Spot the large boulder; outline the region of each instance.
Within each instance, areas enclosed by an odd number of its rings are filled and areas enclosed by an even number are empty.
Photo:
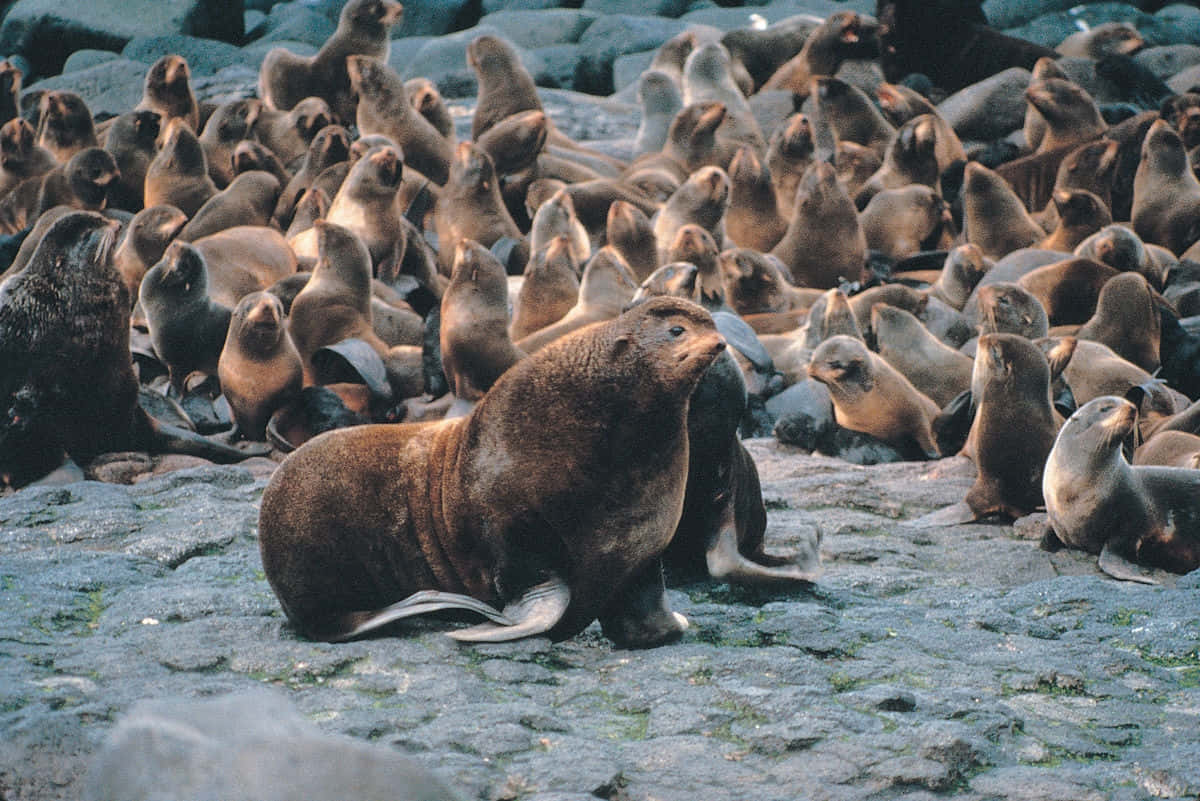
[[[519,47],[534,49],[564,44],[575,44],[590,25],[596,21],[600,15],[589,11],[574,9],[549,9],[540,11],[520,10],[509,10],[487,15],[480,20],[480,25],[489,25],[499,29],[508,40]]]
[[[400,24],[392,28],[391,37],[396,38],[411,36],[438,36],[473,25],[478,21],[479,13],[478,7],[468,0],[407,0],[403,2],[404,10],[403,18]]]
[[[0,29],[0,54],[19,53],[27,58],[38,75],[58,74],[70,52],[85,48],[119,51],[133,38],[183,33],[193,36],[239,42],[243,35],[243,0],[91,0],[87,2],[65,3],[60,0],[19,0],[9,11]]]
[[[668,39],[685,29],[687,25],[679,20],[627,15],[614,15],[604,17],[592,24],[580,38],[581,56],[576,71],[575,86],[577,90],[600,95],[609,95],[614,91],[613,64],[618,56],[657,48]]]
[[[179,34],[151,37],[139,37],[131,40],[121,52],[122,58],[152,64],[164,55],[173,54],[181,56],[187,61],[193,76],[210,75],[225,67],[245,62],[246,58],[241,49],[229,43],[211,39],[205,39]]]
[[[26,94],[43,90],[68,90],[79,94],[84,100],[92,114],[102,118],[119,115],[134,108],[142,98],[144,77],[148,67],[146,63],[117,58],[88,67],[39,81],[30,86]]]

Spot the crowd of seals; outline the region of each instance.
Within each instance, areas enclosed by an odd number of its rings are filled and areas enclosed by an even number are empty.
[[[765,512],[755,467],[737,436],[768,436],[852,460],[932,459],[963,453],[979,474],[963,503],[923,520],[928,526],[1048,510],[1053,541],[1099,551],[1088,517],[1110,485],[1156,498],[1158,473],[1121,465],[1121,450],[1075,447],[1075,406],[1136,389],[1187,435],[1200,382],[1200,331],[1185,303],[1200,268],[1200,200],[1194,146],[1200,86],[1173,93],[1130,59],[1146,41],[1120,26],[1062,42],[1059,52],[992,31],[979,5],[878,0],[875,17],[849,10],[728,32],[691,28],[665,42],[637,85],[643,123],[634,140],[577,143],[555,125],[516,49],[499,35],[479,35],[465,51],[479,85],[468,137],[460,139],[445,101],[430,81],[401,79],[386,59],[403,7],[390,0],[349,0],[330,39],[310,58],[274,48],[261,65],[257,95],[216,105],[196,101],[187,60],[171,53],[147,71],[141,103],[113,120],[95,120],[80,95],[56,89],[21,107],[19,79],[0,85],[0,227],[15,240],[0,289],[0,477],[12,489],[109,450],[178,450],[230,461],[268,448],[217,442],[151,417],[137,401],[139,379],[236,440],[291,452],[264,495],[260,525],[264,569],[290,620],[309,637],[346,640],[414,614],[458,608],[492,621],[454,634],[464,640],[573,635],[595,618],[617,644],[651,646],[677,638],[683,624],[666,606],[662,579],[697,574],[749,585],[806,586],[819,574],[815,553],[784,560],[764,550]],[[1168,526],[1115,534],[1110,553],[1176,572],[1193,569],[1194,517],[1180,511]],[[1187,442],[1144,451],[1191,466]],[[1006,128],[987,115],[999,102],[1025,111]],[[1106,555],[1100,566],[1124,578],[1134,573]],[[969,46],[945,54],[947,30]],[[320,434],[346,420],[375,425]]]

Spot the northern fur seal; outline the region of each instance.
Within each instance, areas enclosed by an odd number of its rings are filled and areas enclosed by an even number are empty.
[[[237,433],[248,439],[261,441],[265,438],[267,423],[273,413],[300,395],[303,377],[301,359],[287,332],[282,302],[276,296],[264,291],[248,294],[234,308],[224,346],[218,361],[218,375],[222,391],[232,410]]]
[[[9,411],[0,421],[0,482],[20,487],[59,466],[64,452],[81,465],[105,451],[143,450],[184,452],[218,461],[237,461],[250,455],[153,420],[138,405],[138,391],[129,346],[129,293],[110,260],[118,224],[92,212],[71,212],[52,225],[25,269],[0,285],[0,405]]]
[[[1043,478],[1043,491],[1053,536],[1047,536],[1048,544],[1060,543],[1099,555],[1099,568],[1115,578],[1155,583],[1137,565],[1145,565],[1183,574],[1200,566],[1200,471],[1183,468],[1129,466],[1122,451],[1123,442],[1135,432],[1137,409],[1131,402],[1112,396],[1100,396],[1078,409],[1062,428],[1049,455]]]
[[[282,48],[275,48],[268,52],[260,67],[259,80],[259,96],[273,109],[290,110],[303,99],[312,96],[324,98],[342,121],[354,120],[355,104],[346,67],[346,57],[355,53],[385,59],[389,49],[389,29],[401,19],[403,8],[401,4],[392,0],[351,0],[342,9],[336,31],[312,58],[297,56]]]
[[[289,619],[309,637],[338,641],[369,633],[403,617],[446,608],[472,610],[495,621],[449,634],[465,641],[503,641],[544,634],[558,640],[573,636],[598,617],[606,635],[621,646],[654,646],[678,638],[687,622],[670,610],[664,595],[660,558],[675,531],[683,506],[688,461],[687,414],[692,389],[725,346],[708,314],[688,301],[656,297],[613,321],[566,338],[519,362],[500,379],[467,417],[440,423],[361,427],[326,433],[297,450],[276,472],[264,494],[260,517],[260,545],[264,570]]]

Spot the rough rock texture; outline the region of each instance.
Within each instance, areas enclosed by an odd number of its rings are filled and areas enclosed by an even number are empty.
[[[233,41],[239,41],[243,34],[243,5],[241,0],[120,0],[113,2],[98,0],[76,3],[64,3],[57,0],[19,0],[8,12],[0,29],[0,54],[19,53],[28,58],[39,75],[58,73],[71,51],[83,48],[119,50],[134,37],[181,33],[193,36]]]
[[[671,601],[693,624],[681,643],[647,651],[618,651],[593,627],[559,645],[540,640],[478,647],[459,646],[439,632],[450,622],[415,623],[396,636],[336,645],[305,642],[289,628],[261,572],[255,537],[258,501],[264,482],[240,467],[186,469],[129,487],[91,483],[24,491],[0,501],[0,791],[5,799],[78,799],[87,761],[137,700],[164,696],[201,697],[267,685],[280,688],[320,730],[386,746],[433,770],[468,799],[811,799],[926,798],[1114,799],[1194,797],[1200,790],[1200,744],[1194,735],[1200,715],[1200,581],[1189,575],[1170,588],[1121,584],[1099,575],[1092,557],[1076,552],[1045,553],[1036,546],[1037,520],[914,531],[900,522],[960,499],[972,480],[963,459],[864,468],[804,454],[763,439],[749,445],[763,475],[771,550],[786,554],[822,531],[826,574],[810,593],[764,594],[701,583],[671,589]]]

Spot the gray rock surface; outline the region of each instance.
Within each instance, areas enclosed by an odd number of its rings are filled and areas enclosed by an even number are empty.
[[[58,0],[19,0],[7,13],[0,29],[0,53],[19,53],[27,57],[39,75],[57,75],[70,52],[83,48],[119,51],[131,39],[141,36],[155,36],[179,33],[228,41],[239,41],[243,34],[243,0],[93,0],[77,3],[63,3]]]
[[[468,798],[561,801],[591,797],[675,801],[739,799],[1114,799],[1194,797],[1200,790],[1200,746],[1195,735],[1200,709],[1200,579],[1187,575],[1173,588],[1121,584],[1100,575],[1088,554],[1038,550],[1039,519],[928,530],[907,529],[901,522],[960,499],[973,478],[964,459],[863,468],[798,452],[769,440],[750,440],[769,509],[768,547],[782,555],[804,546],[819,527],[827,573],[810,592],[770,594],[701,583],[672,588],[670,602],[692,622],[681,643],[647,651],[616,651],[594,625],[572,640],[463,647],[441,634],[450,622],[413,622],[394,636],[336,645],[305,641],[289,628],[261,572],[256,543],[256,508],[264,482],[238,466],[183,470],[129,487],[91,483],[25,491],[0,500],[0,783],[8,799],[81,798],[86,764],[141,698],[202,698],[269,685],[282,691],[317,728],[411,757]]]
[[[686,28],[686,24],[676,20],[641,16],[613,15],[604,17],[590,26],[580,39],[582,51],[576,73],[575,86],[582,91],[597,94],[608,95],[614,92],[612,66],[617,56],[653,49]]]
[[[133,61],[121,57],[100,62],[95,65],[39,81],[29,86],[29,90],[67,89],[80,95],[87,104],[93,115],[117,115],[134,108],[142,97],[144,77],[149,65],[139,61]]]
[[[487,15],[480,20],[480,24],[497,28],[507,40],[521,48],[536,49],[556,45],[577,43],[584,31],[601,16],[591,11],[574,9],[554,9],[541,11],[519,10],[503,11]]]
[[[151,65],[163,56],[170,54],[180,55],[187,60],[192,76],[210,75],[223,68],[244,62],[245,56],[242,50],[235,45],[216,40],[176,34],[162,36],[134,38],[121,51],[121,57]]]

